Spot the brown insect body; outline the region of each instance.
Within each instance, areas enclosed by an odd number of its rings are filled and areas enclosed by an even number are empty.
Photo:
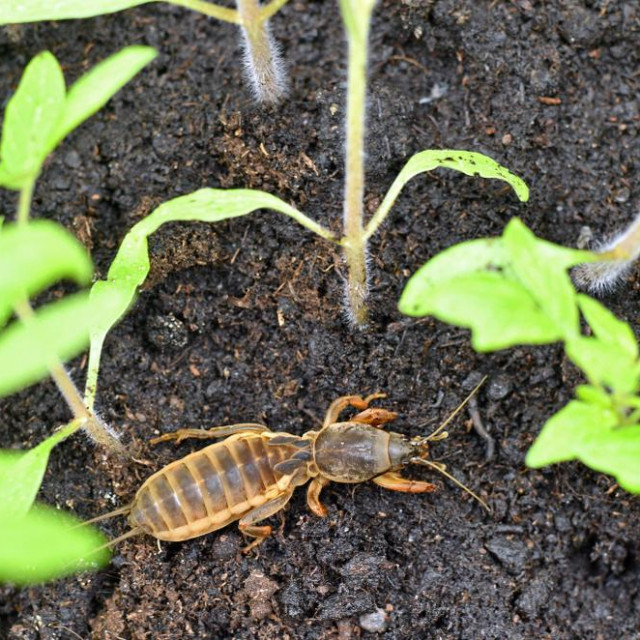
[[[326,508],[318,501],[322,488],[331,482],[356,483],[370,480],[387,489],[413,493],[434,492],[435,484],[403,478],[397,471],[408,463],[423,464],[437,469],[458,484],[456,480],[444,472],[443,466],[426,460],[429,441],[447,436],[445,432],[435,437],[446,423],[431,436],[411,438],[379,428],[396,417],[395,413],[379,408],[367,408],[371,400],[383,395],[375,394],[363,399],[359,396],[345,396],[334,401],[328,411],[321,431],[310,431],[301,436],[271,431],[259,424],[239,424],[205,430],[182,430],[159,437],[155,441],[221,437],[226,439],[199,450],[171,463],[147,479],[138,491],[131,505],[94,519],[90,523],[127,512],[132,530],[109,544],[114,544],[127,537],[144,532],[164,541],[182,541],[209,533],[238,520],[240,531],[256,539],[244,550],[250,550],[271,534],[271,526],[256,524],[282,509],[290,499],[295,488],[311,480],[307,494],[308,507],[317,515],[326,516]],[[347,422],[335,422],[347,405],[363,410]]]
[[[269,446],[269,434],[240,433],[221,442],[210,445],[168,465],[147,479],[135,496],[129,517],[130,525],[161,540],[180,541],[207,534],[241,518],[254,509],[293,490],[299,483],[295,476],[281,473],[274,468],[300,451],[296,447],[284,445]]]
[[[318,433],[314,441],[314,457],[319,474],[330,481],[345,483],[357,483],[367,481],[392,469],[396,469],[406,464],[410,457],[416,455],[416,449],[406,437],[396,433],[384,431],[366,424],[356,422],[333,423]]]

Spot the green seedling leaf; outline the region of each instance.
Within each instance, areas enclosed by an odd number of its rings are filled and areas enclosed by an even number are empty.
[[[54,148],[69,133],[101,108],[126,84],[145,66],[158,55],[154,48],[143,46],[130,46],[111,56],[94,67],[77,81],[70,89],[67,95],[63,116],[50,141],[50,149]]]
[[[638,359],[638,344],[632,329],[628,324],[618,319],[605,307],[597,301],[584,294],[578,294],[578,304],[586,320],[598,339],[608,344],[615,345],[633,359]]]
[[[598,338],[580,336],[568,341],[565,346],[568,357],[586,374],[592,384],[606,386],[618,393],[634,393],[638,390],[640,373],[640,362],[617,344],[606,342]]]
[[[75,528],[80,521],[63,512],[37,503],[23,518],[3,519],[0,523],[0,582],[15,584],[20,586],[34,584],[68,575],[77,571],[99,568],[107,563],[111,553],[106,549],[98,549],[107,542],[106,538],[95,529],[88,527]]]
[[[575,391],[577,399],[581,400],[588,404],[596,405],[608,409],[613,409],[613,400],[611,395],[601,388],[591,385],[578,385]]]
[[[472,329],[472,345],[476,351],[490,351],[507,348],[519,344],[544,344],[562,339],[562,333],[540,309],[529,293],[518,283],[505,279],[500,272],[480,272],[453,278],[433,287],[420,297],[420,311],[426,315],[432,315],[445,322]]]
[[[547,421],[537,439],[527,453],[525,460],[527,466],[537,468],[559,462],[572,460],[580,457],[581,452],[590,448],[594,441],[599,442],[602,434],[606,435],[612,433],[611,429],[618,424],[617,414],[611,409],[577,400],[573,400]]]
[[[50,453],[53,447],[77,430],[80,422],[74,421],[48,438],[32,449],[25,452],[7,451],[0,450],[0,522],[8,522],[24,517],[32,506],[42,481],[48,462]]]
[[[2,0],[0,7],[0,25],[4,24],[34,22],[49,20],[60,20],[92,17],[117,12],[152,2],[156,0],[94,0],[90,2],[83,0]],[[164,0],[168,3],[193,9],[227,22],[239,23],[239,18],[235,10],[224,7],[220,7],[206,0]],[[281,1],[273,2],[263,8],[266,17],[278,10],[278,5],[285,4]],[[271,8],[271,4],[277,5]]]
[[[0,145],[0,185],[17,190],[27,187],[37,178],[44,160],[50,151],[49,142],[62,117],[65,103],[65,84],[61,68],[54,56],[48,52],[43,52],[33,58],[26,68],[16,92],[9,102],[6,108]]]
[[[96,301],[89,299],[88,293],[78,293],[38,309],[34,316],[23,321],[16,321],[0,334],[0,397],[7,395],[36,382],[46,376],[51,366],[60,361],[64,361],[77,355],[85,348],[89,340],[89,328],[95,320],[103,315],[112,303],[107,295]]]
[[[595,470],[613,475],[621,486],[631,492],[640,493],[640,425],[623,426],[618,423],[617,415],[609,409],[579,401],[572,401],[546,423],[540,435],[527,454],[526,461],[527,466],[538,468],[553,463],[577,459]]]
[[[90,17],[112,13],[151,2],[152,0],[92,0],[88,2],[84,0],[33,0],[3,0],[0,4],[0,24],[35,22],[50,20],[59,20]]]
[[[365,232],[365,238],[371,237],[388,213],[405,184],[414,177],[420,174],[440,167],[456,170],[467,175],[476,176],[491,179],[500,179],[511,186],[520,200],[526,202],[529,198],[529,189],[523,180],[487,156],[476,152],[453,150],[425,150],[411,157],[394,181],[378,209],[366,227]]]
[[[447,281],[463,275],[467,275],[490,270],[496,270],[505,264],[505,260],[503,244],[501,239],[479,239],[458,244],[445,250],[424,264],[409,280],[403,292],[398,305],[400,311],[406,315],[419,317],[428,315],[430,306],[429,291]]]
[[[134,226],[124,239],[104,281],[95,282],[91,291],[91,300],[106,299],[100,303],[105,313],[96,318],[91,328],[91,346],[87,382],[86,401],[88,406],[92,406],[96,388],[100,354],[105,336],[126,312],[133,301],[138,287],[143,283],[149,272],[148,237],[164,223],[180,221],[218,222],[248,214],[259,209],[271,209],[291,217],[303,226],[330,240],[335,240],[332,234],[297,210],[275,196],[260,191],[240,189],[234,190],[202,189],[191,194],[177,198],[163,204]]]
[[[71,234],[58,224],[45,220],[37,220],[25,225],[7,224],[0,235],[0,328],[4,325],[16,304],[22,302],[63,278],[68,278],[85,285],[90,281],[93,269],[90,258],[82,244]]]
[[[575,252],[570,250],[556,251],[556,262],[546,249],[546,248],[520,220],[514,219],[508,223],[503,235],[503,240],[509,259],[510,266],[518,279],[543,311],[562,332],[566,340],[579,335],[579,314],[576,302],[576,292],[565,269],[564,252],[570,256]]]
[[[39,175],[43,163],[47,156],[67,134],[99,109],[146,64],[156,56],[155,50],[148,47],[136,46],[127,48],[104,61],[80,79],[66,96],[64,78],[59,64],[51,53],[44,52],[35,57],[26,68],[17,91],[7,106],[0,145],[0,185],[17,190],[29,188]]]

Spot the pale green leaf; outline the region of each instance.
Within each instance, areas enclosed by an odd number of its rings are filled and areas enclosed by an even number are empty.
[[[577,401],[572,401],[546,423],[540,435],[527,454],[526,461],[527,466],[538,468],[553,463],[577,459],[595,470],[613,475],[621,486],[631,492],[640,493],[640,425],[623,426],[619,424],[616,414],[612,411],[600,406]]]
[[[634,393],[638,390],[640,370],[640,362],[617,344],[608,343],[598,338],[580,336],[568,341],[565,346],[568,357],[584,372],[593,384],[606,386],[620,393]]]
[[[65,103],[65,85],[61,68],[54,56],[48,52],[42,52],[32,59],[26,68],[16,92],[6,107],[0,144],[0,184],[8,188],[19,190],[33,182],[39,174],[43,162],[50,151],[49,142],[62,117]]]
[[[42,481],[48,462],[50,453],[53,448],[77,429],[77,421],[68,425],[51,436],[32,449],[26,451],[0,450],[0,522],[12,521],[18,518],[24,517],[32,506]]]
[[[605,408],[613,408],[613,397],[600,387],[583,384],[577,386],[575,392],[577,398],[589,404],[593,404]]]
[[[608,432],[602,432],[599,437],[581,445],[577,457],[585,464],[591,468],[614,476],[621,487],[633,493],[640,493],[640,425],[633,425],[616,428]]]
[[[151,2],[151,0],[22,0],[1,0],[0,5],[0,24],[22,23],[29,22],[38,22],[48,20],[59,20],[91,17],[116,12]]]
[[[428,290],[420,299],[420,315],[432,315],[443,321],[472,329],[472,346],[478,351],[490,351],[507,348],[519,344],[544,344],[560,340],[562,335],[558,328],[540,310],[535,301],[524,288],[517,283],[505,279],[500,273],[490,272],[480,272],[450,279]]]
[[[71,234],[58,224],[47,220],[36,220],[25,225],[7,224],[0,235],[0,328],[6,321],[16,304],[25,300],[57,281],[64,278],[72,279],[81,284],[89,283],[92,273],[91,259],[82,244]]]
[[[638,356],[638,344],[633,331],[629,325],[615,317],[616,316],[599,302],[588,296],[583,294],[578,294],[578,304],[587,322],[597,337],[604,342],[617,346],[631,358],[636,359]]]
[[[51,150],[69,133],[105,105],[107,101],[127,83],[146,65],[158,55],[154,48],[143,46],[130,46],[115,54],[95,66],[78,80],[68,91],[63,116],[50,141]]]
[[[85,527],[73,528],[81,522],[64,512],[37,504],[23,518],[3,519],[0,523],[0,582],[21,585],[35,584],[67,575],[77,571],[99,568],[108,562],[111,553],[106,549],[98,549],[108,541],[103,535],[93,528]]]
[[[16,321],[9,325],[0,335],[0,397],[14,392],[37,381],[46,376],[51,366],[60,361],[64,361],[79,354],[87,345],[89,338],[89,326],[107,310],[111,301],[107,297],[96,301],[90,300],[88,293],[78,293],[38,309],[34,316],[23,321]]]
[[[566,340],[579,335],[579,315],[576,298],[576,292],[566,271],[565,264],[558,254],[558,261],[554,261],[543,249],[542,243],[519,219],[512,219],[503,233],[503,242],[509,257],[509,263],[514,274],[537,302],[541,309],[562,332]],[[566,250],[570,254],[574,252]]]
[[[370,238],[388,213],[400,192],[406,183],[417,175],[440,167],[452,169],[472,176],[476,175],[485,178],[502,180],[511,186],[521,201],[528,201],[529,195],[529,189],[523,180],[487,156],[480,153],[448,149],[446,150],[425,150],[412,156],[398,175],[389,189],[378,209],[366,227],[365,236]]]
[[[174,199],[163,204],[134,226],[124,239],[108,272],[106,280],[95,283],[91,293],[92,299],[108,296],[112,305],[95,321],[91,329],[91,346],[87,382],[86,401],[91,407],[96,387],[101,348],[106,334],[126,312],[133,301],[138,287],[144,282],[149,270],[148,245],[147,238],[163,224],[178,221],[218,222],[248,214],[259,209],[271,209],[289,216],[308,229],[329,240],[333,239],[333,235],[321,226],[275,196],[260,191],[240,189],[232,190],[202,189],[191,194]]]
[[[402,313],[412,316],[422,316],[427,315],[428,293],[431,288],[442,285],[448,280],[460,276],[502,267],[504,263],[504,251],[502,239],[479,239],[461,243],[445,250],[438,254],[422,266],[409,280],[401,296],[398,306]]]
[[[602,435],[609,436],[612,432],[612,428],[619,422],[616,413],[609,409],[596,405],[574,400],[550,418],[544,426],[540,434],[528,452],[525,461],[528,466],[538,468],[549,464],[576,459],[580,456],[581,452],[592,447],[593,442],[599,442]]]

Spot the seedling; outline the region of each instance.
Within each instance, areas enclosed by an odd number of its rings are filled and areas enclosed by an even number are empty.
[[[92,313],[101,316],[103,311],[87,298],[74,304],[66,300],[34,314],[28,298],[59,277],[76,275],[80,281],[91,273],[91,261],[81,262],[82,248],[71,251],[61,245],[69,243],[62,231],[43,222],[28,223],[34,186],[46,158],[65,136],[99,109],[144,66],[156,56],[155,50],[147,47],[129,47],[98,65],[74,84],[67,93],[61,68],[54,56],[47,52],[39,54],[27,66],[18,88],[6,108],[0,144],[0,185],[20,192],[16,227],[3,230],[1,242],[7,247],[0,255],[5,266],[0,272],[8,294],[1,297],[0,322],[4,323],[13,311],[20,321],[3,331],[0,340],[0,363],[4,352],[6,366],[0,368],[7,384],[5,391],[11,392],[42,377],[44,366],[52,376],[76,418],[94,439],[114,448],[116,440],[105,424],[87,408],[60,359],[71,357],[84,347],[88,323]],[[107,308],[112,304],[106,298],[98,303]],[[35,366],[25,354],[33,354]],[[23,280],[30,273],[31,282]],[[29,337],[40,335],[38,341]]]
[[[32,310],[26,300],[63,278],[87,285],[92,276],[93,267],[84,247],[62,227],[51,221],[37,220],[29,223],[7,223],[0,230],[0,397],[8,395],[45,377],[50,371],[67,375],[60,362],[77,355],[87,347],[90,325],[112,305],[108,297],[92,302],[87,292],[77,293]],[[83,408],[71,423],[33,449],[26,451],[0,450],[0,580],[21,584],[36,582],[65,574],[87,565],[83,559],[104,543],[96,531],[68,532],[70,518],[53,509],[33,504],[45,471],[51,449],[82,426],[103,439],[108,436],[99,430],[101,422],[90,423]],[[93,566],[107,562],[108,555],[91,556]],[[20,317],[6,325],[15,310]]]
[[[109,554],[93,552],[105,542],[99,533],[91,530],[69,531],[70,518],[53,509],[34,504],[52,447],[82,427],[96,440],[116,450],[121,449],[114,433],[86,406],[62,362],[78,355],[89,343],[89,328],[114,305],[114,297],[107,295],[94,299],[86,291],[66,296],[33,310],[29,299],[64,278],[85,286],[92,279],[93,267],[84,247],[60,225],[46,220],[29,221],[30,204],[35,182],[47,156],[68,133],[105,104],[109,98],[155,56],[155,51],[145,47],[131,47],[108,59],[80,79],[67,93],[59,64],[50,53],[39,54],[28,66],[17,90],[6,108],[0,145],[0,185],[20,192],[16,223],[5,223],[0,229],[0,397],[7,396],[51,374],[74,414],[74,420],[29,452],[0,450],[0,580],[23,585],[59,576],[89,565],[82,559],[91,555],[91,567],[106,562]]]
[[[243,37],[245,70],[257,100],[266,103],[276,102],[285,94],[287,84],[283,64],[278,47],[271,36],[268,21],[288,0],[272,0],[264,6],[260,5],[259,0],[236,0],[237,10],[226,8],[204,0],[164,0],[168,3],[197,11],[225,22],[239,25]],[[7,24],[92,17],[117,12],[154,1],[152,0],[93,0],[89,3],[85,0],[61,0],[54,2],[47,0],[2,0],[0,8],[0,25]]]
[[[349,57],[348,68],[346,180],[344,210],[344,233],[339,236],[277,197],[260,191],[240,189],[234,190],[204,189],[165,203],[133,228],[125,238],[109,271],[106,281],[95,283],[92,296],[111,289],[120,293],[119,304],[93,328],[85,400],[92,407],[95,397],[101,348],[105,337],[112,326],[127,310],[148,273],[147,238],[163,223],[178,220],[193,220],[215,222],[245,215],[260,209],[270,209],[288,216],[309,230],[343,249],[348,270],[346,285],[346,305],[348,317],[355,326],[362,327],[367,323],[366,300],[368,293],[367,254],[368,241],[382,224],[403,187],[412,177],[439,167],[450,168],[466,174],[502,180],[508,183],[522,201],[528,200],[528,188],[522,180],[491,159],[479,153],[454,150],[426,150],[411,157],[396,178],[372,218],[365,225],[363,211],[364,173],[364,147],[367,46],[369,28],[374,1],[341,0],[340,5],[348,39]]]
[[[454,246],[431,259],[408,282],[399,303],[400,310],[410,316],[433,316],[447,322],[471,329],[473,348],[481,352],[493,351],[521,344],[545,344],[562,341],[567,355],[584,373],[589,383],[576,388],[576,398],[548,420],[526,458],[526,464],[536,468],[552,463],[577,459],[597,470],[614,475],[621,486],[632,492],[640,493],[640,363],[637,343],[632,329],[595,300],[575,291],[567,270],[578,264],[597,264],[603,257],[589,252],[564,248],[536,238],[519,220],[515,219],[508,224],[501,238],[475,240]],[[580,331],[580,313],[589,327],[591,336]]]

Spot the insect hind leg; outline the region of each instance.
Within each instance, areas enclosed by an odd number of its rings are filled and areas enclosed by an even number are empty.
[[[257,523],[273,515],[285,507],[293,494],[293,491],[289,491],[281,495],[250,511],[241,518],[238,527],[243,534],[256,538],[241,551],[246,554],[252,549],[259,545],[272,534],[272,527],[269,525],[257,525]]]
[[[180,429],[176,431],[164,434],[150,440],[151,444],[175,440],[176,445],[188,438],[208,439],[223,438],[236,434],[244,432],[251,433],[261,433],[269,430],[267,426],[256,423],[240,423],[236,424],[214,427],[210,429]]]

